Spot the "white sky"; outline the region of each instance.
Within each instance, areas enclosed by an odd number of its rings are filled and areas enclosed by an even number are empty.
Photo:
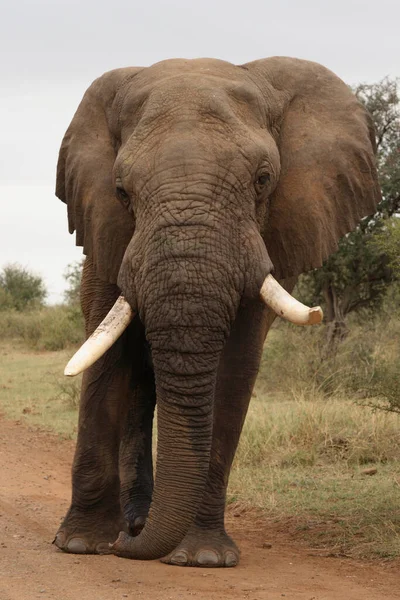
[[[214,0],[107,0],[3,0],[0,25],[1,86],[0,93],[0,267],[9,262],[20,262],[44,276],[50,293],[49,302],[60,301],[65,284],[62,274],[67,264],[80,258],[82,249],[74,247],[74,237],[68,234],[65,205],[54,197],[55,166],[61,139],[85,90],[92,80],[108,69],[130,65],[146,66],[164,58],[209,56],[240,63],[273,55],[293,56],[317,61],[330,68],[348,83],[375,82],[387,75],[400,77],[400,0]]]

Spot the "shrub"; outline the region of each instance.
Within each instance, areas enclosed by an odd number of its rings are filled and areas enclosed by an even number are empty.
[[[0,274],[0,310],[8,310],[11,308],[20,311],[42,306],[47,293],[45,285],[42,277],[35,275],[17,263],[4,266]]]
[[[34,349],[56,351],[79,343],[84,339],[83,326],[83,319],[78,308],[61,305],[45,307],[27,312],[5,311],[0,312],[0,339],[8,339],[21,340],[29,347]]]

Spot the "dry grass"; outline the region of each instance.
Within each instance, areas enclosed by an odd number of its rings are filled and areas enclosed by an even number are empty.
[[[66,383],[63,373],[64,367],[72,351],[44,352],[33,352],[21,344],[2,343],[0,351],[0,410],[10,418],[22,421],[54,432],[64,437],[71,438],[75,436],[77,418],[76,397],[79,392],[80,380],[74,380],[71,384],[74,390],[69,389],[67,394],[64,387]],[[75,398],[72,402],[71,395]]]
[[[390,295],[377,315],[367,312],[353,316],[349,321],[350,332],[340,345],[337,354],[329,359],[321,359],[325,343],[325,328],[297,328],[292,325],[281,322],[269,334],[263,355],[258,382],[258,391],[265,395],[282,395],[284,399],[313,398],[322,398],[349,397],[363,404],[369,404],[400,412],[400,371],[398,367],[398,359],[400,352],[400,322],[399,294],[395,303]]]
[[[400,420],[397,415],[384,412],[378,412],[337,397],[326,400],[322,397],[300,398],[291,400],[269,399],[261,395],[253,399],[251,409],[247,418],[238,457],[238,465],[259,465],[266,462],[279,467],[298,466],[313,466],[319,464],[330,464],[363,465],[373,462],[387,462],[400,459],[400,437],[399,432]]]
[[[307,540],[310,545],[323,548],[332,553],[364,557],[394,557],[400,555],[400,421],[396,414],[374,412],[370,409],[357,406],[348,400],[338,398],[328,401],[316,398],[285,401],[267,399],[259,395],[252,403],[235,460],[230,482],[229,502],[238,501],[259,508],[274,521],[285,523],[285,529]],[[376,467],[377,473],[371,477],[362,473],[366,467]]]

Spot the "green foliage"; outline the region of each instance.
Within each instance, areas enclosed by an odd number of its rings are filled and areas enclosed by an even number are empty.
[[[349,313],[367,306],[373,309],[379,304],[384,295],[386,287],[392,280],[392,274],[387,256],[378,246],[370,242],[382,227],[382,223],[377,221],[374,225],[374,231],[366,231],[362,225],[339,241],[339,250],[327,260],[322,268],[304,275],[300,278],[297,290],[299,298],[305,303],[314,304],[323,304],[325,309],[325,315],[328,321],[334,320],[338,315],[340,305],[339,318],[343,318]]]
[[[377,232],[370,241],[369,246],[374,250],[382,255],[386,256],[388,261],[388,266],[390,267],[393,277],[399,280],[400,278],[400,219],[396,216],[386,220],[380,231]]]
[[[0,311],[12,309],[19,311],[23,311],[43,305],[47,293],[45,285],[42,277],[33,274],[17,263],[4,266],[0,274]]]
[[[9,291],[0,285],[0,311],[10,310],[14,308],[14,305],[13,298]]]
[[[67,304],[72,305],[78,305],[80,300],[80,291],[84,259],[80,260],[82,261],[77,261],[68,265],[65,271],[64,275],[64,279],[67,281],[68,287],[64,293],[64,297]]]
[[[377,216],[383,218],[388,217],[398,211],[400,200],[400,118],[399,79],[390,79],[386,77],[381,82],[372,85],[362,84],[356,87],[355,92],[359,99],[367,108],[373,119],[376,131],[377,148],[378,152],[377,159],[380,183],[383,195],[383,199],[378,209]],[[375,222],[376,218],[370,217],[369,220]]]
[[[84,338],[83,318],[78,308],[61,305],[45,307],[27,312],[5,311],[0,311],[0,340],[21,340],[27,347],[40,350],[59,350],[82,342]]]

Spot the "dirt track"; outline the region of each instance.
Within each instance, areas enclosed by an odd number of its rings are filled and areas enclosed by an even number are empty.
[[[279,542],[265,524],[253,523],[248,517],[232,518],[228,526],[242,550],[242,559],[239,567],[232,569],[198,569],[171,567],[157,562],[134,562],[110,556],[99,557],[66,555],[55,549],[51,542],[61,517],[67,509],[70,491],[70,466],[72,458],[73,443],[61,442],[54,436],[28,429],[24,426],[0,419],[0,600],[32,600],[36,598],[64,600],[111,600],[125,598],[139,598],[155,600],[183,600],[197,598],[208,600],[232,599],[269,600],[354,600],[385,600],[400,599],[400,565],[372,566],[343,559],[321,558],[302,548]],[[263,550],[262,545],[265,540],[272,541],[272,548]]]

